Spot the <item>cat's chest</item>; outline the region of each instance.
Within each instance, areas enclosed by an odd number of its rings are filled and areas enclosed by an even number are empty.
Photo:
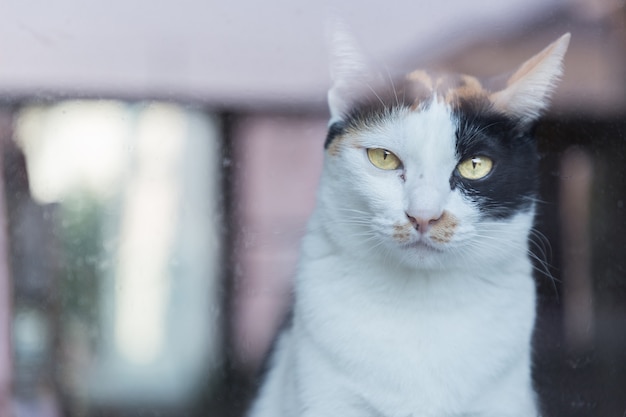
[[[488,381],[492,374],[502,372],[498,367],[508,363],[526,347],[534,319],[534,293],[531,276],[520,276],[515,288],[503,292],[481,287],[468,277],[456,275],[451,271],[424,273],[389,269],[373,262],[351,263],[338,254],[308,261],[301,270],[298,279],[295,332],[300,332],[303,360],[312,361],[318,356],[330,361],[336,372],[349,378],[356,391],[367,393],[384,408],[387,401],[391,404],[401,399],[408,407],[419,406],[408,402],[405,398],[422,398],[414,392],[416,387],[426,387],[428,396],[450,394],[460,406],[465,401],[458,392],[469,398],[475,394],[462,381]],[[442,397],[442,402],[450,401]]]
[[[479,333],[493,325],[497,326],[509,315],[511,320],[528,313],[528,306],[535,301],[532,280],[529,274],[525,276],[525,267],[516,271],[519,277],[506,277],[510,284],[503,282],[501,287],[496,287],[485,280],[481,282],[480,272],[459,270],[425,271],[411,270],[367,259],[354,261],[338,253],[313,261],[305,262],[298,278],[298,302],[311,320],[315,320],[317,329],[337,334],[329,335],[329,340],[344,339],[367,339],[374,350],[374,344],[379,344],[387,353],[389,345],[409,348],[435,346],[437,350],[442,346]],[[512,300],[526,297],[528,302],[514,303],[520,307],[511,306]]]
[[[385,270],[375,265],[343,265],[340,259],[329,258],[312,263],[309,270],[301,270],[296,310],[298,320],[295,331],[301,333],[302,360],[312,362],[319,357],[331,364],[337,374],[348,378],[355,392],[361,393],[383,410],[396,403],[413,410],[425,405],[422,393],[435,408],[446,406],[445,402],[455,402],[461,408],[467,399],[477,394],[463,382],[469,380],[486,383],[492,375],[503,371],[498,367],[508,363],[526,347],[534,318],[534,299],[531,285],[524,285],[514,306],[506,309],[512,303],[500,294],[481,294],[468,288],[459,292],[458,282],[454,285],[433,285],[433,281],[456,280],[444,273],[407,277],[389,275],[384,278],[398,282],[375,282]],[[417,285],[421,279],[429,285]],[[413,282],[399,282],[411,277]],[[416,388],[424,391],[417,395]],[[441,403],[434,397],[441,396]]]

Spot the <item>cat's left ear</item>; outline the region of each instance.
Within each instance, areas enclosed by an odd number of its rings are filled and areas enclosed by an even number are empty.
[[[504,89],[490,94],[489,98],[496,109],[529,122],[537,119],[548,105],[551,94],[562,74],[563,68],[562,61],[568,46],[571,35],[567,33],[533,57],[522,64],[508,79]]]

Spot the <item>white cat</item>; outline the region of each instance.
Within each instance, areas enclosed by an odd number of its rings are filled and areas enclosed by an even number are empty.
[[[367,76],[361,60],[343,35],[338,38],[338,59],[334,67],[334,84],[329,93],[331,120],[318,202],[305,237],[295,285],[295,298],[291,320],[278,337],[260,390],[249,417],[435,417],[458,416],[528,417],[540,415],[531,381],[531,338],[535,317],[535,290],[527,240],[533,222],[538,183],[537,172],[538,158],[532,129],[562,71],[562,59],[571,38],[568,33],[521,66],[501,87],[487,88],[473,76],[437,76],[417,70],[384,92],[376,79]]]

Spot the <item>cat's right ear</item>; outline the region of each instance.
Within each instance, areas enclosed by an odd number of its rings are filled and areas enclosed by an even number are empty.
[[[328,37],[330,48],[330,72],[332,85],[328,92],[328,102],[330,113],[329,125],[341,121],[349,112],[365,87],[370,83],[372,78],[368,64],[359,49],[355,40],[343,22],[333,19],[328,26]]]
[[[508,79],[506,88],[489,96],[495,108],[505,113],[516,116],[526,121],[536,120],[548,105],[550,96],[563,72],[563,58],[567,50],[571,35],[567,33],[548,46],[542,51],[522,64]]]

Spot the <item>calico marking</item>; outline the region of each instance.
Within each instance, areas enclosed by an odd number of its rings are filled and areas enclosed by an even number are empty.
[[[344,134],[345,128],[345,122],[339,121],[334,123],[329,127],[324,146],[325,149],[329,149],[330,146],[334,139]],[[329,152],[331,155],[334,153],[329,150]]]
[[[498,110],[489,99],[490,94],[475,77],[467,75],[432,77],[424,70],[411,72],[407,77],[407,83],[400,85],[400,92],[377,92],[359,102],[341,121],[334,122],[329,129],[325,144],[329,156],[338,156],[352,132],[364,131],[388,122],[408,109],[415,112],[425,111],[433,101],[443,102],[448,108],[456,127],[456,149],[458,161],[480,155],[490,157],[494,162],[493,172],[479,180],[468,180],[461,177],[456,171],[450,174],[450,189],[458,188],[480,206],[483,218],[500,219],[509,218],[519,212],[531,209],[538,190],[536,146],[533,138],[534,124],[519,116]],[[430,98],[421,94],[425,88],[432,89]],[[527,178],[523,182],[509,180],[520,177]],[[401,101],[395,98],[404,97]]]

